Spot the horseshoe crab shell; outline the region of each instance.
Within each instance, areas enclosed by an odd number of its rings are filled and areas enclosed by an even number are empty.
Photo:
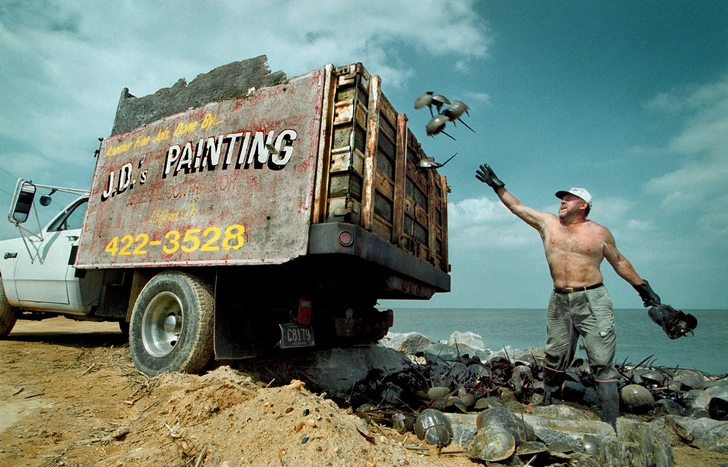
[[[705,389],[706,387],[705,383],[706,379],[701,373],[696,371],[690,370],[679,370],[674,380],[680,383],[680,390],[701,389]]]
[[[418,110],[426,106],[432,105],[433,95],[433,91],[428,91],[417,97],[414,104],[414,109]]]
[[[707,408],[711,418],[715,420],[728,420],[728,401],[722,398],[717,397],[713,397],[710,401]]]
[[[541,453],[546,451],[547,449],[546,445],[542,442],[538,441],[529,441],[519,445],[516,449],[516,454],[519,456],[523,456],[536,454]]]
[[[482,363],[475,363],[468,366],[468,369],[470,373],[472,378],[476,379],[480,377],[484,377],[489,378],[490,376],[490,370],[485,367]]]
[[[625,406],[631,409],[638,409],[650,406],[655,403],[655,399],[648,389],[636,384],[631,384],[622,388],[621,393],[621,399]]]
[[[458,100],[454,100],[442,114],[446,115],[451,120],[455,120],[462,116],[465,113],[469,112],[469,107],[463,102]]]
[[[505,429],[495,426],[478,429],[466,448],[466,454],[472,459],[479,459],[488,462],[498,462],[509,458],[514,454],[516,447],[515,440],[511,434]]]
[[[438,400],[445,399],[450,393],[450,388],[443,386],[435,386],[428,389],[427,394],[428,398],[433,401]]]
[[[655,415],[659,416],[663,414],[678,415],[684,415],[684,409],[681,405],[674,401],[670,399],[661,399],[656,401],[654,405],[655,411]]]
[[[453,434],[450,423],[443,413],[435,409],[425,409],[418,415],[414,426],[415,432],[419,439],[426,441],[429,444],[441,447],[450,444]]]
[[[446,116],[438,114],[429,121],[426,126],[426,133],[428,136],[432,136],[441,132],[444,130],[446,124],[449,120]]]
[[[637,373],[642,380],[644,382],[648,384],[655,385],[661,385],[665,383],[666,376],[658,371],[651,369],[641,370]]]
[[[591,455],[597,455],[599,452],[599,448],[600,442],[599,437],[589,434],[585,434],[582,439],[582,441],[585,451]]]
[[[476,419],[476,427],[479,429],[495,426],[503,429],[507,431],[513,436],[515,443],[519,445],[525,442],[537,440],[535,434],[532,428],[508,408],[504,407],[494,407],[479,413]]]
[[[392,424],[394,429],[400,433],[403,433],[407,431],[412,431],[414,427],[415,421],[415,417],[409,414],[400,413],[396,413],[392,415]]]
[[[712,418],[716,420],[728,420],[728,380],[721,380],[705,391],[712,397],[708,405],[708,410]]]
[[[692,389],[683,394],[683,405],[688,409],[707,409],[708,405],[711,400],[711,395],[707,391],[695,389]]]

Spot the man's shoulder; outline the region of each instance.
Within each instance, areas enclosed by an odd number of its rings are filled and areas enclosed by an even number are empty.
[[[589,219],[585,219],[585,224],[591,228],[598,230],[608,230],[606,227]]]
[[[608,228],[604,226],[593,221],[587,219],[585,225],[592,232],[596,235],[600,235],[606,237],[611,237],[611,233]]]

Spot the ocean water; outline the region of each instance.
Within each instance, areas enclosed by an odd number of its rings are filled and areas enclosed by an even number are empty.
[[[660,327],[651,321],[645,309],[616,309],[615,314],[615,328],[617,335],[616,363],[636,364],[651,356],[649,362],[656,366],[687,368],[695,368],[714,375],[728,375],[728,310],[683,310],[694,315],[699,320],[693,336],[688,335],[671,341]],[[546,341],[546,309],[450,309],[428,308],[394,308],[394,324],[390,331],[398,333],[418,332],[434,340],[447,340],[454,331],[471,331],[481,336],[486,347],[494,351],[508,345],[515,349],[542,348]],[[581,348],[576,355],[583,358],[587,355]]]

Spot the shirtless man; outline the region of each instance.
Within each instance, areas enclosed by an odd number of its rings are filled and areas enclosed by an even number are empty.
[[[564,372],[574,358],[578,338],[582,337],[602,408],[602,419],[615,427],[619,409],[619,398],[617,386],[618,374],[613,366],[616,343],[612,302],[604,285],[600,265],[605,257],[617,274],[637,290],[646,307],[661,304],[660,299],[647,282],[640,277],[626,258],[617,250],[614,239],[608,229],[587,219],[592,206],[590,194],[582,187],[555,193],[561,200],[558,216],[538,211],[523,204],[508,191],[486,163],[476,173],[476,178],[492,187],[504,205],[512,212],[540,233],[554,286],[548,306],[547,333],[544,368],[545,404],[553,403],[564,380]]]

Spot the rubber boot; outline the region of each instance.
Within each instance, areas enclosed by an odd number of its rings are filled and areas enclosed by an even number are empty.
[[[599,400],[601,407],[601,417],[603,421],[610,424],[616,432],[616,420],[619,414],[619,394],[616,381],[610,382],[597,382],[596,387]]]
[[[543,374],[544,390],[544,399],[541,405],[545,406],[561,402],[561,390],[565,377],[565,373],[552,370],[544,366]]]

